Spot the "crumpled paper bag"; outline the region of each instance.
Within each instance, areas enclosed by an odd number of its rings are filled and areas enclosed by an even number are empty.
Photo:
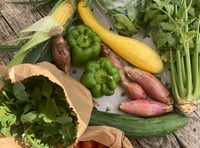
[[[79,139],[79,141],[88,141],[92,140],[105,145],[106,146],[110,148],[133,148],[133,146],[132,144],[127,137],[125,137],[124,133],[120,130],[116,128],[108,126],[88,126],[88,127],[84,133]]]
[[[5,76],[3,77],[8,78],[8,69],[5,65],[1,64],[0,65],[0,75]],[[3,82],[0,81],[0,90],[3,86]]]
[[[77,140],[83,134],[87,127],[89,122],[91,112],[93,107],[93,103],[91,94],[87,88],[82,85],[82,84],[65,73],[57,68],[56,66],[48,62],[40,62],[42,63],[32,64],[20,64],[13,67],[9,69],[2,65],[0,67],[0,74],[9,78],[13,83],[19,81],[21,81],[32,76],[37,76],[41,75],[47,77],[51,81],[63,88],[68,104],[72,107],[77,116],[78,120],[78,125]],[[18,148],[20,144],[17,144],[15,140],[8,138],[7,140],[11,141],[11,142],[16,144],[17,145],[9,146],[9,148]],[[0,148],[4,148],[4,146],[6,138],[2,138],[4,139],[3,141],[0,137]],[[0,84],[0,89],[2,86],[2,81]],[[5,148],[7,148],[7,145],[5,145]]]

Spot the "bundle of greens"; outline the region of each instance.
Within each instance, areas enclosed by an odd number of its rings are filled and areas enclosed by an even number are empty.
[[[145,16],[143,23],[148,28],[153,28],[152,35],[155,43],[157,47],[160,51],[162,55],[163,60],[170,63],[171,71],[171,88],[174,98],[176,102],[176,106],[184,113],[190,113],[195,110],[197,105],[200,101],[200,56],[199,52],[200,50],[200,31],[199,33],[200,25],[200,5],[199,1],[187,0],[176,1],[170,0],[154,0],[152,1],[147,1],[147,4]]]
[[[65,147],[73,143],[76,138],[77,128],[77,118],[74,112],[71,107],[67,104],[65,96],[62,88],[56,84],[52,82],[47,78],[43,76],[35,76],[24,79],[20,82],[11,83],[10,80],[1,77],[1,79],[4,83],[4,87],[0,91],[0,136],[7,136],[20,137],[32,147],[35,148],[47,148],[51,146],[53,147],[60,144]]]

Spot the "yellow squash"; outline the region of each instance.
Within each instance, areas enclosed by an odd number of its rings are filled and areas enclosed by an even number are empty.
[[[98,22],[94,16],[90,8],[91,7],[84,7],[84,2],[83,0],[78,3],[78,11],[80,16],[84,23],[90,27],[100,36],[101,40],[105,43],[112,49],[120,56],[127,61],[137,67],[150,72],[153,73],[158,73],[162,72],[163,68],[163,63],[161,59],[159,54],[156,51],[146,44],[138,40],[116,34],[107,29]]]

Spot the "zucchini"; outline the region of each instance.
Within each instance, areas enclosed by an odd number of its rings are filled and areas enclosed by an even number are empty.
[[[119,129],[123,131],[125,135],[129,138],[144,138],[149,137],[160,136],[174,132],[179,129],[184,127],[188,124],[189,120],[189,118],[185,115],[178,113],[173,112],[161,116],[148,118],[144,118],[138,117],[131,115],[125,115],[110,113],[99,111],[95,109],[93,109],[90,120],[89,125],[104,125],[114,127]]]

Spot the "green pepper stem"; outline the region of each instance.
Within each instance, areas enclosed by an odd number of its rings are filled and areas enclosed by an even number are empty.
[[[84,47],[82,48],[86,47],[90,46],[91,40],[87,35],[80,35],[77,40],[78,44],[82,47]]]
[[[96,73],[96,77],[97,81],[99,84],[102,83],[106,83],[112,81],[113,81],[113,77],[108,74],[105,70],[101,69],[99,69]]]

